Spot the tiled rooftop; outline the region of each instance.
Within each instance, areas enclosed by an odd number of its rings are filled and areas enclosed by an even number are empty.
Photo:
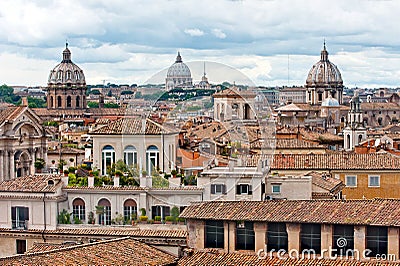
[[[98,242],[67,247],[41,252],[32,253],[10,257],[0,258],[0,265],[135,265],[139,266],[146,265],[169,265],[175,263],[177,258],[158,249],[138,241],[131,239],[127,237],[117,239],[100,241]]]
[[[292,258],[285,258],[281,259],[277,257],[266,256],[266,258],[259,258],[256,254],[242,253],[224,253],[211,250],[201,250],[194,252],[190,255],[183,257],[179,260],[178,266],[216,266],[239,265],[254,266],[252,265],[261,266],[269,266],[273,265],[280,266],[299,266],[303,265],[320,266],[369,266],[400,265],[398,262],[374,261],[343,260],[323,259]]]
[[[400,200],[392,199],[374,199],[370,200],[282,200],[260,201],[220,201],[195,203],[187,207],[180,216],[184,218],[195,219],[228,220],[238,221],[242,220],[270,222],[307,223],[334,224],[371,225],[392,226],[400,227]]]
[[[337,192],[344,188],[345,186],[341,180],[324,175],[326,174],[318,173],[313,171],[306,174],[304,174],[312,177],[312,183],[317,186],[327,190],[327,191],[332,192]]]
[[[29,233],[42,233],[54,235],[76,235],[109,236],[121,237],[125,236],[138,237],[142,237],[167,238],[186,238],[187,234],[187,230],[177,229],[145,229],[126,227],[114,227],[96,226],[94,227],[72,228],[59,228],[55,230],[44,230],[34,229],[24,230],[24,232]],[[13,229],[4,228],[0,228],[0,232],[7,232],[12,233]],[[13,231],[20,232],[22,231],[17,230]]]
[[[124,117],[110,123],[89,133],[95,135],[112,134],[121,135],[119,134],[138,135],[145,135],[143,134],[152,135],[156,135],[172,133],[171,131],[165,128],[159,124],[155,122],[150,119],[145,119],[128,117]],[[145,121],[145,127],[143,124]]]
[[[380,153],[360,154],[341,152],[331,152],[333,153],[321,154],[275,154],[273,160],[271,167],[271,170],[336,170],[384,170],[382,169],[393,170],[400,169],[400,157],[389,153]],[[250,156],[240,157],[246,164],[246,166],[257,166],[260,156],[258,155],[254,155]]]
[[[11,120],[15,119],[18,114],[27,107],[25,106],[11,106],[5,109],[1,110],[0,111],[0,125],[4,123],[7,120]]]
[[[61,176],[59,175],[37,174],[36,175],[32,175],[21,177],[6,181],[0,182],[0,192],[31,192],[35,193],[40,192],[55,192],[61,184]],[[49,180],[53,180],[54,184],[49,186],[48,182]]]

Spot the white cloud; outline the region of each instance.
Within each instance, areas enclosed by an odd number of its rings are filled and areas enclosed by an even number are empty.
[[[225,39],[227,37],[225,33],[220,29],[213,29],[212,32],[213,35],[220,39]]]
[[[197,28],[194,28],[190,29],[185,29],[184,32],[189,35],[193,37],[203,36],[204,34],[205,33],[201,30]]]

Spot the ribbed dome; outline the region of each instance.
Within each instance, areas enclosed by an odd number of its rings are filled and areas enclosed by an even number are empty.
[[[332,98],[332,95],[328,95],[330,96],[324,100],[321,105],[321,106],[328,107],[333,107],[340,106],[338,100],[337,100],[334,98]]]
[[[77,65],[72,62],[71,57],[71,53],[68,47],[68,42],[64,51],[63,52],[63,58],[62,62],[57,65],[54,69],[50,71],[48,82],[48,86],[55,85],[79,86],[84,86],[86,85],[84,73]]]
[[[321,87],[335,87],[342,86],[343,82],[340,71],[335,64],[331,63],[328,59],[328,53],[326,49],[325,42],[323,49],[321,52],[321,60],[315,64],[313,66],[309,72],[306,82],[307,87],[312,87],[316,86]]]
[[[179,52],[178,53],[175,63],[168,69],[167,76],[167,78],[172,78],[176,77],[183,78],[191,78],[191,72],[189,68],[186,64],[182,62],[182,59]]]

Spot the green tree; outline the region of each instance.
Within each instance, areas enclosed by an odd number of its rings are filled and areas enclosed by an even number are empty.
[[[93,102],[89,101],[87,104],[89,108],[99,108],[99,103],[97,102]]]
[[[61,224],[71,224],[71,214],[66,211],[68,210],[63,209],[58,215],[58,223]]]

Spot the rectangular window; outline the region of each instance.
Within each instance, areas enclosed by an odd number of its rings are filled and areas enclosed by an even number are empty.
[[[12,216],[11,214],[12,222],[12,228],[15,229],[27,229],[27,223],[29,219],[29,208],[25,207],[13,207],[11,208]]]
[[[252,195],[252,186],[247,184],[239,184],[238,186],[237,184],[236,194],[241,195],[241,194],[246,195]]]
[[[211,194],[226,194],[226,192],[225,185],[223,184],[211,184]]]
[[[252,222],[239,222],[237,223],[236,232],[236,250],[254,250],[255,248],[255,242],[254,223]]]
[[[333,249],[335,250],[332,255],[345,256],[353,256],[354,246],[354,226],[350,225],[334,225],[333,230]]]
[[[380,176],[369,176],[368,186],[371,187],[380,187]]]
[[[288,251],[288,235],[286,229],[286,224],[284,223],[268,223],[267,228],[267,236],[266,234],[267,239],[266,244],[267,242],[267,251],[271,251],[272,250],[277,251],[281,249]]]
[[[357,187],[357,176],[346,176],[345,180],[347,188],[348,187]]]
[[[210,220],[205,222],[205,248],[224,248],[224,226],[223,221],[214,221]]]
[[[281,193],[281,185],[279,184],[272,184],[272,193]]]
[[[375,257],[378,255],[387,255],[388,249],[388,231],[387,227],[371,226],[367,226],[366,244],[366,248],[371,250],[371,252],[367,255],[370,257]]]
[[[302,224],[301,227],[301,232],[300,236],[301,240],[301,249],[302,251],[307,250],[312,250],[316,254],[320,254],[321,250],[321,225],[319,224]],[[311,255],[313,255],[312,252]]]
[[[24,254],[26,251],[26,240],[21,240],[17,239],[16,242],[16,250],[17,254]]]

